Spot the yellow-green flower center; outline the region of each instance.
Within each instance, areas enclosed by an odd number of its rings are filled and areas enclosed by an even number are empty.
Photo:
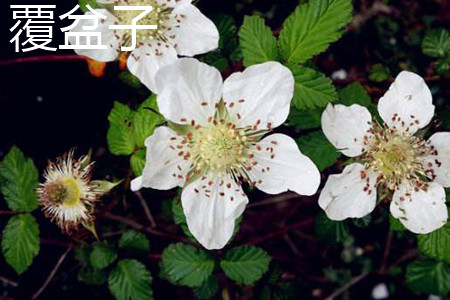
[[[79,183],[75,178],[67,176],[67,177],[62,178],[56,182],[52,183],[45,187],[50,201],[54,203],[60,203],[66,206],[73,206],[77,205],[80,201],[81,195],[81,188]]]

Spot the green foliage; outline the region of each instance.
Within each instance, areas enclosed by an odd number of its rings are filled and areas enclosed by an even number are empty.
[[[238,47],[238,40],[236,36],[237,31],[237,27],[235,21],[231,16],[223,14],[218,14],[213,20],[219,32],[220,39],[219,42],[219,48],[227,55],[231,55]]]
[[[443,74],[450,70],[450,55],[447,56],[436,61],[435,66],[436,72],[440,74]]]
[[[349,230],[348,226],[345,221],[334,221],[329,219],[324,212],[320,212],[315,219],[315,230],[316,234],[319,239],[324,240],[330,243],[340,243],[344,241],[349,235]]]
[[[297,139],[297,143],[302,153],[309,157],[313,161],[320,171],[322,171],[328,167],[332,166],[337,160],[341,154],[336,149],[328,140],[325,136],[322,131],[316,131],[300,137]]]
[[[119,248],[122,249],[127,249],[145,251],[147,252],[150,251],[150,243],[148,239],[145,234],[142,233],[134,230],[126,230],[122,235],[119,241]]]
[[[97,2],[96,0],[78,0],[78,3],[82,12],[89,12],[88,8],[85,6],[90,4],[91,8],[95,9],[102,8]]]
[[[358,82],[353,82],[344,88],[339,91],[340,101],[341,104],[348,106],[350,106],[354,104],[358,104],[366,107],[370,106],[371,102],[370,96],[369,95],[363,86]]]
[[[198,287],[202,285],[212,273],[215,263],[213,258],[209,253],[202,249],[197,249],[192,246],[180,243],[169,245],[164,251],[162,255],[162,271],[174,282],[176,282],[180,285],[192,287]]]
[[[303,110],[299,110],[295,107],[291,107],[290,113],[288,118],[288,122],[290,126],[294,126],[295,128],[300,130],[313,129],[319,128],[321,125],[321,118],[323,111],[323,109],[308,110],[308,111]]]
[[[285,21],[280,36],[279,43],[282,57],[285,61],[293,63],[302,63],[314,56],[324,51],[328,48],[329,44],[337,40],[342,36],[344,26],[352,20],[352,2],[349,0],[311,0],[300,5]]]
[[[90,265],[96,269],[103,269],[110,265],[117,257],[117,252],[113,249],[111,245],[104,243],[100,243],[98,244],[94,244],[93,247],[92,251],[90,254]]]
[[[143,89],[144,87],[144,86],[139,79],[128,71],[123,71],[118,76],[121,81],[130,87],[136,89],[136,90]]]
[[[372,219],[371,215],[367,215],[361,218],[353,218],[352,221],[355,226],[359,228],[365,228],[369,226],[372,220]]]
[[[136,147],[144,147],[144,143],[146,138],[152,135],[156,127],[165,120],[157,113],[156,96],[152,95],[141,104],[136,111],[134,111],[126,105],[116,102],[108,117],[109,123],[110,125],[107,134],[107,141],[110,152],[116,155],[130,155],[135,151]]]
[[[264,273],[267,272],[271,258],[267,252],[260,248],[253,246],[242,246],[233,248],[227,252],[224,258],[220,262],[220,266],[229,278],[240,284],[248,285],[252,285],[263,276]]]
[[[369,79],[375,82],[382,82],[390,78],[392,76],[388,67],[381,64],[374,64],[370,70]]]
[[[397,231],[402,231],[406,230],[406,229],[402,223],[401,223],[399,219],[395,218],[391,215],[389,215],[390,229],[390,230]]]
[[[184,214],[180,199],[180,197],[177,197],[173,199],[172,204],[172,212],[175,224],[179,225],[182,229],[185,235],[193,241],[197,242],[196,241],[195,237],[193,236],[188,227],[187,224],[186,218]]]
[[[39,252],[40,248],[39,241],[39,227],[34,217],[28,214],[23,214],[14,216],[10,219],[3,231],[2,236],[2,252],[6,261],[19,275],[26,271]]]
[[[424,234],[418,235],[418,243],[420,251],[424,254],[432,258],[442,261],[444,261],[450,264],[450,222],[447,222],[447,224],[439,229],[432,232],[428,234]]]
[[[445,57],[449,53],[450,45],[450,35],[448,30],[441,28],[439,29],[431,30],[427,32],[422,42],[422,49],[423,53],[429,56],[439,58]]]
[[[439,295],[443,296],[450,292],[450,266],[444,262],[440,262],[428,259],[418,260],[408,265],[406,273],[406,282],[413,291],[421,293]]]
[[[23,153],[15,146],[13,146],[0,165],[0,188],[9,208],[13,210],[24,212],[30,212],[39,207],[35,190],[38,186],[38,173],[33,161],[29,158],[25,157]]]
[[[218,69],[218,70],[223,72],[228,66],[228,59],[219,51],[221,50],[216,50],[205,55],[202,60],[205,63]]]
[[[324,76],[323,74],[312,69],[296,65],[290,65],[289,67],[294,75],[295,83],[294,96],[292,102],[295,107],[300,110],[313,109],[320,107],[324,107],[329,103],[334,101],[337,97],[337,93],[330,79]]]
[[[198,299],[209,299],[215,296],[217,293],[219,285],[217,278],[213,276],[209,276],[205,282],[199,287],[192,288],[195,295]]]
[[[130,165],[134,174],[137,176],[141,175],[144,169],[146,161],[146,149],[142,149],[135,151],[130,158]]]
[[[118,300],[149,300],[153,299],[153,292],[151,288],[152,277],[150,273],[143,264],[136,260],[132,259],[125,259],[120,261],[119,261],[115,268],[110,272],[108,280],[109,289],[113,296]]]
[[[254,64],[278,60],[278,52],[276,39],[273,35],[271,29],[265,25],[264,19],[258,16],[246,16],[242,25],[239,31],[240,43],[244,59],[244,65],[248,67]]]

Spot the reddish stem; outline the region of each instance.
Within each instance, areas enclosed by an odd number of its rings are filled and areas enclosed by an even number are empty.
[[[64,61],[85,61],[86,57],[81,56],[74,54],[65,54],[61,55],[52,55],[36,56],[30,57],[16,58],[0,61],[0,66],[7,66],[24,63],[39,62],[43,62]]]

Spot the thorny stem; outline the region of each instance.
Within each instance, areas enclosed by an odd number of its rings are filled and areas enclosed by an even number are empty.
[[[33,300],[39,297],[40,295],[45,289],[51,281],[55,275],[57,271],[61,265],[72,248],[68,248],[59,259],[57,263],[51,272],[47,279],[38,291],[34,294],[32,298]]]
[[[0,66],[7,66],[25,63],[43,62],[64,61],[84,61],[87,59],[86,57],[74,54],[67,54],[63,55],[51,55],[37,56],[18,58],[9,59],[1,61],[0,62]]]

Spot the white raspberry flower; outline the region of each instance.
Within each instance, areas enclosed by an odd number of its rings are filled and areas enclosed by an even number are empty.
[[[80,224],[90,224],[93,220],[94,203],[107,191],[98,184],[91,183],[91,174],[94,163],[88,163],[88,156],[83,156],[78,160],[74,160],[73,155],[73,150],[56,159],[56,162],[50,162],[44,174],[45,181],[37,191],[39,198],[40,204],[45,215],[58,225],[64,232],[69,232],[74,229],[77,229]]]
[[[312,195],[317,191],[320,180],[319,171],[312,161],[300,152],[294,140],[284,134],[275,134],[264,136],[273,128],[281,125],[287,118],[294,89],[294,79],[290,70],[275,61],[249,67],[244,72],[234,73],[224,83],[218,70],[194,59],[185,58],[159,71],[156,82],[159,93],[157,100],[160,112],[171,122],[184,125],[184,134],[178,133],[167,127],[159,127],[146,141],[147,151],[146,164],[142,176],[132,181],[132,189],[137,190],[143,187],[165,190],[179,186],[183,188],[181,200],[189,229],[200,243],[207,249],[219,249],[225,246],[233,234],[236,219],[242,214],[248,201],[241,185],[244,181],[268,194],[276,194],[290,190],[303,195]]]
[[[155,84],[155,74],[160,68],[178,60],[178,55],[190,57],[217,49],[219,40],[219,33],[213,22],[201,13],[199,9],[192,5],[190,0],[98,0],[100,4],[119,6],[152,6],[152,11],[138,21],[136,25],[157,25],[159,29],[136,29],[136,49],[132,51],[127,60],[127,65],[130,72],[136,76],[153,92],[157,92]],[[96,9],[95,11],[107,17],[105,20],[100,20],[98,28],[91,31],[98,31],[102,33],[102,45],[107,45],[108,49],[76,49],[76,53],[98,61],[107,62],[117,60],[122,46],[129,46],[131,42],[131,30],[117,30],[109,29],[109,25],[132,25],[132,19],[139,15],[142,11]],[[70,32],[83,32],[83,26],[90,26],[94,25],[94,20],[83,19]],[[75,38],[69,38],[70,43],[75,44]],[[87,12],[91,16],[93,12]]]
[[[381,185],[393,192],[393,198],[390,205],[390,213],[412,232],[426,234],[439,228],[447,222],[448,213],[445,201],[445,187],[450,187],[450,132],[435,133],[426,141],[415,133],[429,124],[434,114],[431,92],[422,78],[414,73],[402,71],[378,103],[378,110],[384,124],[377,123],[366,108],[359,105],[346,106],[342,105],[329,105],[322,115],[322,128],[329,141],[346,156],[355,158],[361,162],[347,165],[342,174],[330,176],[319,198],[319,205],[326,213],[330,219],[337,220],[362,217],[368,214],[375,208],[377,197],[377,187]]]

